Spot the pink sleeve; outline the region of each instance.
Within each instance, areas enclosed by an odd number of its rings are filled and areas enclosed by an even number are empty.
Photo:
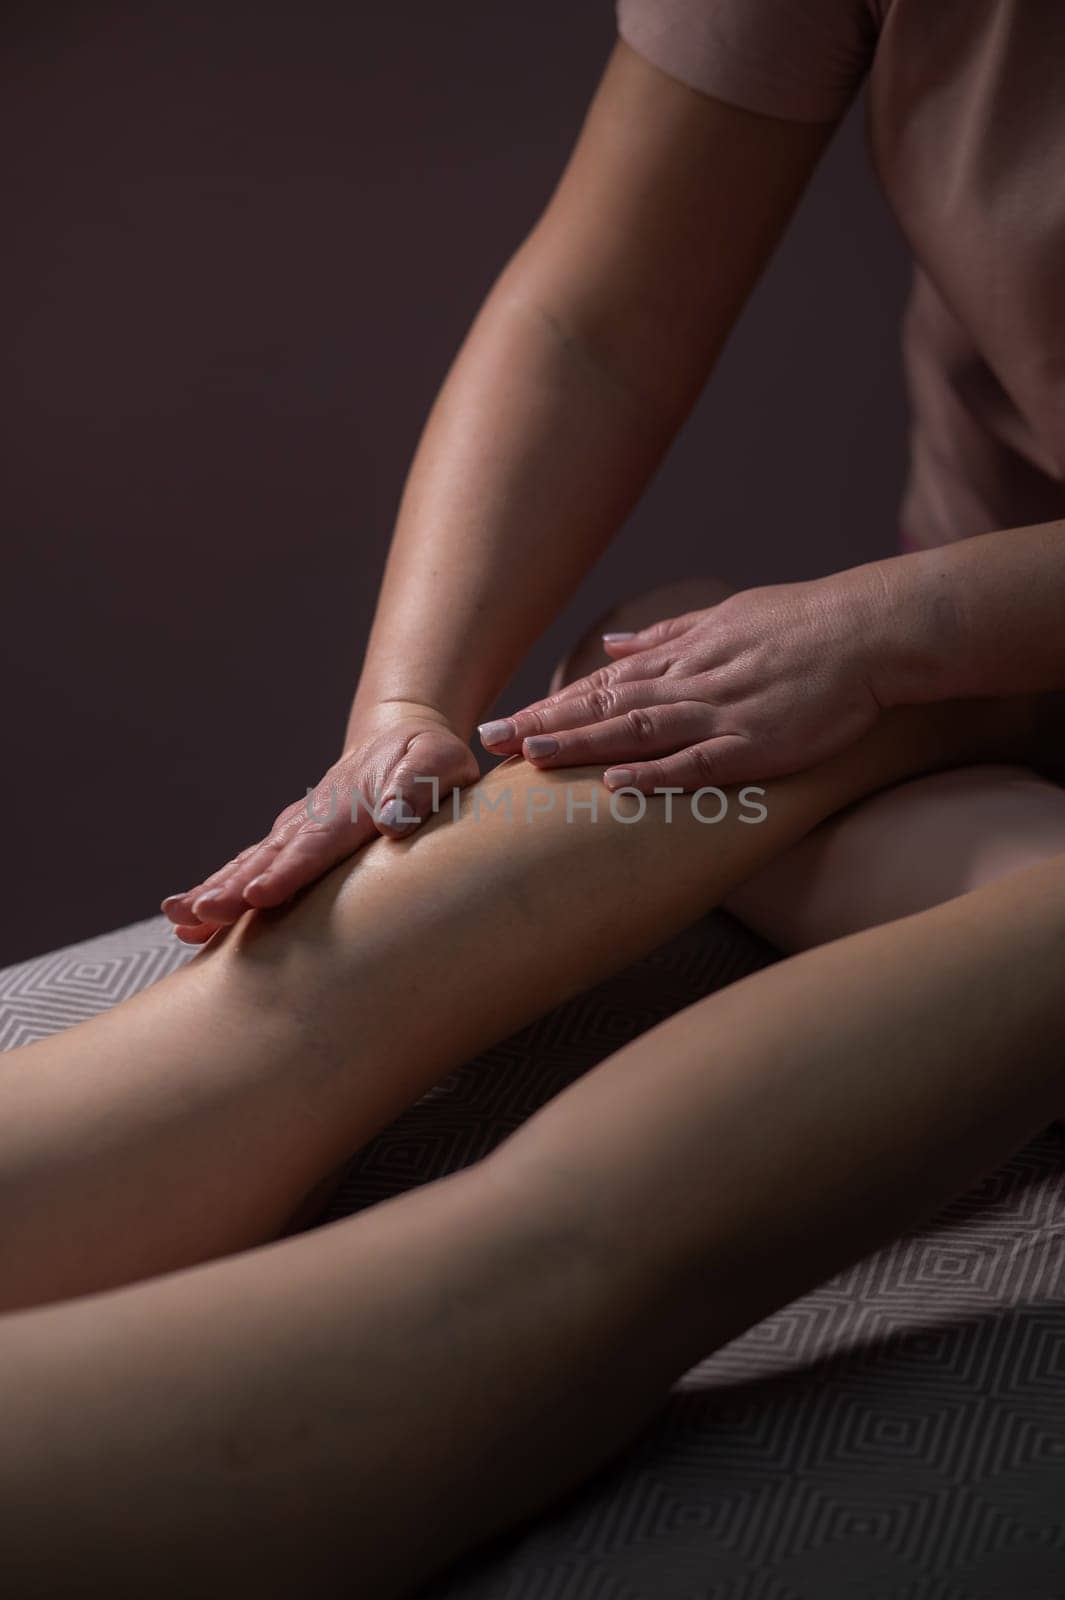
[[[847,108],[872,63],[883,0],[616,0],[617,32],[629,46],[665,72],[696,89],[755,112],[809,122],[836,120]]]

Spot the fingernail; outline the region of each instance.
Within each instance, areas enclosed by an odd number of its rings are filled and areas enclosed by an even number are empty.
[[[247,883],[244,889],[244,893],[254,887],[261,887],[266,883],[268,874],[264,873],[258,875]]]
[[[635,774],[631,769],[619,768],[610,768],[605,771],[603,776],[605,785],[612,790],[632,785],[634,781]]]
[[[534,758],[552,755],[558,752],[559,747],[557,739],[551,736],[530,736],[523,741],[523,751],[526,756]]]
[[[412,815],[399,797],[393,797],[387,801],[380,811],[379,820],[386,827],[412,828],[421,822],[422,818]]]
[[[162,907],[183,899],[185,892],[177,892],[164,897],[160,903]]]
[[[604,632],[601,636],[604,641],[609,642],[622,641],[630,639],[635,636],[635,629],[626,631]]]
[[[205,906],[209,908],[218,904],[223,897],[223,891],[208,891],[198,897],[191,907],[198,914],[200,908]]]
[[[498,719],[478,726],[478,732],[483,744],[488,745],[497,744],[514,738],[516,730],[514,723],[511,719]]]

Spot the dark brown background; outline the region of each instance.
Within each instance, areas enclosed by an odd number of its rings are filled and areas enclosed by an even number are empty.
[[[398,6],[218,0],[209,5],[38,1],[6,8],[0,24],[0,147],[5,152],[0,385],[3,448],[3,963],[142,917],[260,833],[337,755],[403,475],[432,396],[483,294],[548,197],[614,37],[611,0],[502,6],[495,0],[409,0]],[[739,584],[815,575],[891,550],[906,440],[896,332],[907,275],[905,252],[866,167],[861,106],[847,121],[665,469],[610,551],[515,677],[497,710],[539,694],[559,645],[611,597],[706,565]]]

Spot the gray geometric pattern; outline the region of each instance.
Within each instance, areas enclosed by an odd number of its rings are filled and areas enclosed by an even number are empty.
[[[623,1455],[535,1519],[465,1557],[421,1591],[420,1600],[963,1600],[1065,1600],[1065,1130],[1056,1123],[932,1219],[752,1328],[681,1377],[658,1418]],[[624,973],[569,1002],[450,1075],[349,1161],[318,1221],[340,1217],[477,1160],[576,1077],[663,1017],[774,959],[773,952],[727,914],[716,911]],[[153,983],[191,957],[160,916],[0,971],[0,1048],[9,1049],[72,1024]]]

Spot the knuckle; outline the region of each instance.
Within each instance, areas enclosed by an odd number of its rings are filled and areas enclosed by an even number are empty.
[[[640,743],[646,743],[650,742],[656,731],[654,718],[647,709],[640,707],[634,707],[627,712],[625,716],[626,725],[634,740]]]
[[[707,745],[696,745],[691,747],[687,753],[689,763],[694,777],[711,781],[716,777],[718,770],[717,760]]]
[[[656,761],[639,763],[634,769],[631,783],[625,787],[635,788],[646,794],[650,792],[655,785],[660,785],[665,781],[662,776],[660,764]]]
[[[318,820],[306,822],[289,841],[289,847],[305,848],[319,839],[329,837],[334,831],[334,823]]]
[[[437,729],[417,729],[406,738],[395,769],[399,771],[399,764],[407,760],[417,748],[424,754],[438,749],[441,742],[441,731]]]
[[[593,718],[597,720],[605,720],[613,714],[616,704],[616,694],[604,685],[591,690],[588,695],[588,708]]]

